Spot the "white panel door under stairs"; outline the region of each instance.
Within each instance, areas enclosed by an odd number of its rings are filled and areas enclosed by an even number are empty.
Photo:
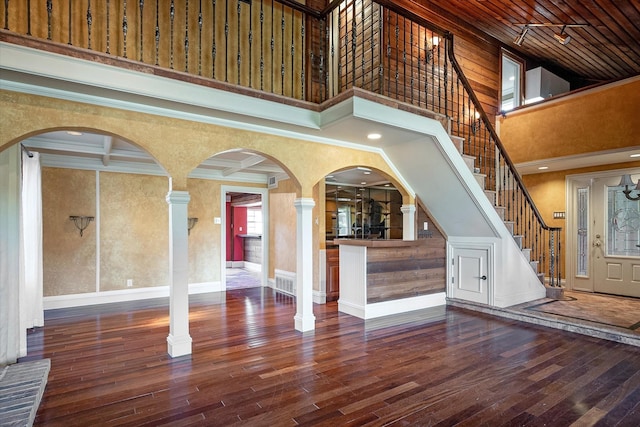
[[[488,270],[489,249],[463,248],[453,248],[452,271],[449,296],[453,298],[466,300],[479,303],[488,304],[489,300],[488,283],[489,283]]]

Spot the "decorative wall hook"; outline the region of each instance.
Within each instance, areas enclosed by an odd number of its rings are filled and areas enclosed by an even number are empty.
[[[80,235],[82,238],[83,234],[83,231],[88,227],[89,223],[93,221],[95,217],[91,216],[70,216],[69,219],[73,221],[75,226],[80,231]]]

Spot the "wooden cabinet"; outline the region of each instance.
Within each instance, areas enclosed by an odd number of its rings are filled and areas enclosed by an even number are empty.
[[[335,301],[339,299],[340,281],[339,258],[339,248],[326,249],[326,302]]]

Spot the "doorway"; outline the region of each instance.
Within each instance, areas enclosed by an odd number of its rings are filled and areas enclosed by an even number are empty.
[[[629,200],[624,194],[619,184],[622,174],[630,174],[634,180],[640,179],[640,171],[634,170],[609,172],[588,176],[579,176],[567,177],[569,220],[567,224],[567,261],[568,271],[567,275],[571,289],[593,292],[635,297],[640,297],[640,201]]]
[[[232,288],[259,287],[267,286],[268,280],[268,196],[268,190],[259,188],[231,186],[221,186],[221,267],[221,286],[222,292]]]

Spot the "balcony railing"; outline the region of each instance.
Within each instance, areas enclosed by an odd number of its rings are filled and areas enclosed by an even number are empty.
[[[492,125],[455,58],[453,35],[434,26],[422,17],[400,9],[394,2],[385,0],[336,0],[320,12],[325,2],[309,0],[304,5],[291,0],[36,0],[5,0],[0,3],[0,17],[4,18],[4,33],[21,35],[32,41],[45,40],[55,43],[57,52],[78,55],[96,52],[97,56],[131,61],[174,71],[176,78],[188,75],[299,100],[321,103],[351,88],[360,88],[444,115],[450,120],[450,134],[464,139],[463,152],[475,156],[477,172],[486,175],[486,189],[495,192],[495,204],[504,208],[504,220],[513,223],[514,233],[531,252],[551,286],[560,286],[560,229],[547,226],[539,213]]]

